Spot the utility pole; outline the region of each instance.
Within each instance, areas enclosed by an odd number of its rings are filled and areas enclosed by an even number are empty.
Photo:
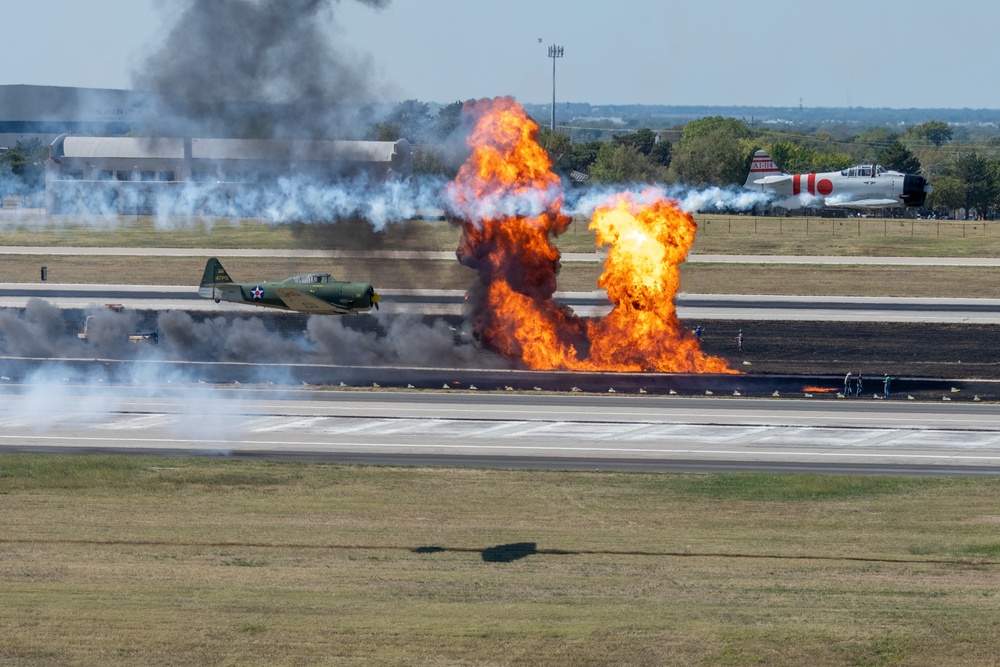
[[[553,45],[548,47],[548,57],[553,58],[552,91],[552,104],[550,129],[553,133],[555,129],[556,104],[555,83],[555,75],[556,59],[564,56],[564,47]]]

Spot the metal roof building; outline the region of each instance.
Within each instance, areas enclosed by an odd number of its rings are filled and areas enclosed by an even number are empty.
[[[251,191],[266,191],[280,179],[307,184],[313,188],[360,176],[375,180],[409,176],[412,171],[411,145],[407,142],[251,139],[61,136],[52,141],[46,172],[46,207],[49,213],[150,213],[161,208],[164,201],[177,202],[183,193],[187,202],[194,183],[201,189],[197,199],[206,210],[191,213],[228,214],[234,201],[249,202]],[[252,214],[239,205],[235,214]]]

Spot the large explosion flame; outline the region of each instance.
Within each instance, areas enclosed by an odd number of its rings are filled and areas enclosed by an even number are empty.
[[[571,219],[562,213],[563,197],[560,180],[551,170],[548,155],[536,141],[538,127],[510,97],[467,103],[465,111],[476,123],[468,141],[473,152],[446,190],[452,209],[461,220],[463,232],[457,254],[459,261],[479,272],[478,283],[469,291],[474,334],[483,346],[533,369],[555,370],[693,372],[732,373],[725,360],[702,353],[695,336],[682,330],[673,303],[679,284],[679,264],[687,257],[697,226],[692,216],[680,210],[675,201],[656,194],[617,194],[595,210],[590,226],[597,234],[597,244],[610,246],[599,286],[605,289],[614,308],[598,321],[580,318],[569,308],[554,301],[560,254],[551,239],[564,231]]]

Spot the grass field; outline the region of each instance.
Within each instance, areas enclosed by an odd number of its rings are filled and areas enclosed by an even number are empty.
[[[803,665],[990,665],[1000,653],[1000,488],[994,480],[743,474],[695,475],[536,472],[335,466],[197,459],[0,455],[0,665]],[[459,232],[445,223],[412,223],[377,234],[358,224],[311,227],[212,222],[162,231],[143,218],[97,231],[75,229],[70,219],[42,228],[0,227],[0,245],[232,248],[455,249]],[[895,221],[802,219],[764,220],[703,216],[694,252],[731,253],[995,256],[1000,250],[1000,229],[946,224],[940,237],[924,225],[890,230]],[[681,277],[684,291],[923,296],[1000,296],[996,270],[979,268],[841,267],[686,264]],[[204,259],[9,255],[0,262],[0,282],[35,282],[40,264],[48,265],[50,282],[194,284],[202,274]],[[323,268],[342,278],[371,281],[379,288],[467,288],[474,276],[456,262],[344,260],[317,268],[316,260],[235,258],[224,261],[237,280],[280,277]],[[567,262],[560,276],[560,290],[594,290],[600,265]],[[574,222],[558,242],[562,252],[591,251],[594,241],[584,222]]]
[[[996,609],[1000,586],[1000,488],[993,480],[731,474],[701,475],[531,472],[335,466],[214,460],[0,455],[0,665],[315,664],[387,665],[977,665],[994,664],[1000,645]]]
[[[1000,298],[1000,269],[991,267],[954,267],[751,264],[742,265],[686,263],[681,266],[681,292],[720,294],[760,294]],[[370,282],[378,289],[468,289],[475,279],[475,272],[454,261],[432,260],[337,259],[263,258],[236,257],[223,259],[224,265],[236,281],[276,279],[317,270],[329,270],[336,278]],[[40,283],[40,266],[47,266],[49,283],[196,285],[202,276],[205,260],[201,258],[122,256],[7,255],[0,262],[0,283]],[[600,263],[563,262],[557,285],[563,291],[594,291],[603,267]]]
[[[88,225],[66,216],[52,216],[34,224],[19,224],[15,219],[0,223],[0,245],[47,246],[316,249],[372,249],[383,248],[448,251],[457,248],[460,228],[443,221],[407,221],[376,231],[366,221],[348,220],[330,224],[292,224],[268,225],[256,220],[207,219],[169,219],[159,224],[150,217],[99,218]],[[698,214],[699,230],[692,253],[753,254],[910,256],[991,257],[1000,255],[1000,221],[978,222],[863,218],[773,218]],[[563,252],[593,252],[596,238],[584,219],[575,219],[555,242]]]
[[[375,232],[363,221],[347,221],[333,225],[281,225],[271,227],[255,221],[198,221],[168,229],[158,229],[151,218],[108,221],[107,229],[75,226],[72,220],[55,220],[44,226],[0,227],[0,245],[135,247],[229,248],[294,249],[396,249],[453,251],[458,245],[459,229],[445,222],[412,221]],[[1000,251],[1000,223],[874,219],[756,218],[744,216],[698,216],[701,225],[692,252],[813,255],[936,256],[968,257],[997,256]],[[693,293],[756,293],[813,295],[967,297],[1000,298],[997,269],[978,267],[719,265],[690,263],[682,265],[682,291]],[[340,278],[370,282],[382,289],[468,289],[475,274],[453,261],[356,259],[230,258],[224,263],[237,280],[273,279],[316,270],[326,270]],[[193,258],[6,255],[0,265],[0,283],[40,282],[40,266],[48,267],[48,280],[55,283],[194,284],[201,276],[205,259]],[[602,267],[598,264],[565,261],[560,274],[559,290],[588,291],[595,289]],[[563,252],[593,252],[594,237],[584,221],[576,220],[556,242]]]

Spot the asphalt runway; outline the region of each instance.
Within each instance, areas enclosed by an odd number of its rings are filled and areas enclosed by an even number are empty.
[[[582,470],[693,471],[745,470],[918,475],[1000,475],[1000,406],[992,404],[916,404],[903,401],[829,401],[451,392],[328,391],[203,387],[118,387],[53,383],[33,386],[0,385],[0,449],[10,451],[225,456],[346,463]]]
[[[8,381],[0,386],[0,449],[11,451],[158,453],[164,455],[213,455],[373,464],[475,466],[580,470],[693,471],[739,470],[922,475],[1000,475],[1000,407],[985,403],[918,403],[902,401],[723,398],[442,391],[429,392],[268,390],[211,386],[102,386],[56,383],[21,386]],[[689,319],[951,322],[1000,323],[1000,299],[893,299],[745,295],[679,295],[678,316]],[[140,311],[173,309],[252,313],[263,309],[200,299],[196,287],[31,284],[0,284],[0,306],[23,307],[29,298],[43,298],[62,308],[84,308],[115,302]],[[429,290],[415,291],[385,290],[382,305],[386,312],[461,315],[465,297],[461,291]],[[972,260],[918,258],[775,258],[785,263],[991,265]],[[601,292],[556,295],[582,315],[601,315],[610,308]],[[689,261],[761,263],[762,257],[691,257]],[[597,254],[565,255],[564,261],[600,261]],[[135,254],[126,249],[93,249],[99,254]],[[154,248],[140,254],[170,254]],[[204,250],[176,251],[201,256]],[[267,251],[235,251],[257,256]]]
[[[1000,299],[904,298],[880,297],[816,297],[808,296],[679,294],[675,301],[679,318],[708,320],[727,319],[750,320],[896,322],[960,322],[984,324],[1000,324]],[[122,285],[33,283],[0,283],[0,307],[23,308],[30,298],[41,298],[60,308],[86,308],[109,303],[117,303],[136,310],[177,310],[259,313],[265,309],[247,304],[219,303],[199,297],[195,286]],[[378,290],[382,296],[381,309],[389,313],[416,313],[426,315],[462,315],[464,306],[464,290]],[[611,308],[603,291],[588,292],[557,292],[556,298],[582,316],[602,316]]]

